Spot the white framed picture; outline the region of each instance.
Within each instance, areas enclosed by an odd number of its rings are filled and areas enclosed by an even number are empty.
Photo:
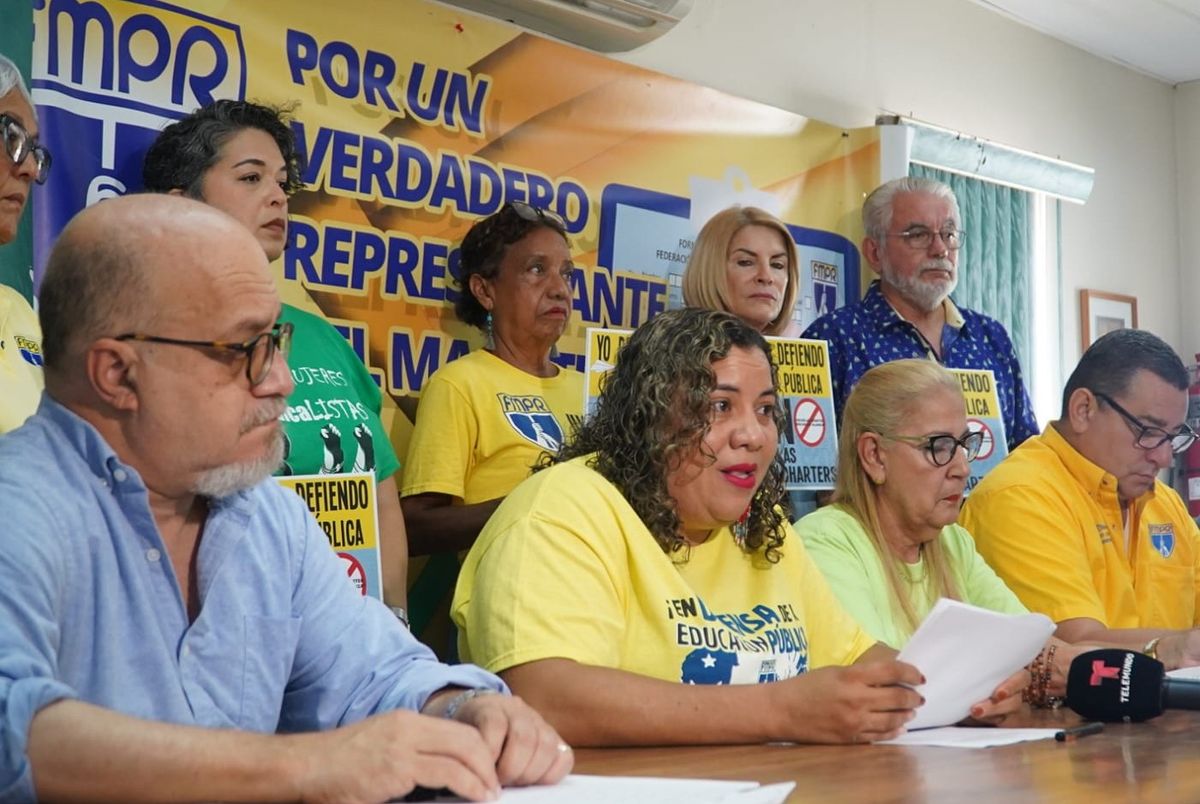
[[[1117,329],[1138,327],[1137,308],[1137,297],[1095,290],[1083,289],[1081,293],[1081,347],[1084,352],[1096,340],[1106,333]]]

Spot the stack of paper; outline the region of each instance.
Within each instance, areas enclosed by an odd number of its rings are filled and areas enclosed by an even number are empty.
[[[614,777],[571,774],[557,785],[504,789],[499,801],[520,804],[547,804],[565,802],[576,804],[610,804],[615,801],[628,801],[643,804],[782,804],[795,786],[794,782],[764,785],[754,782],[638,777]],[[452,797],[438,797],[437,802],[456,802],[464,800]]]
[[[895,739],[878,743],[885,745],[952,747],[959,748],[985,748],[1053,738],[1057,730],[1041,728],[948,727],[941,727],[908,732]]]
[[[967,717],[973,704],[988,698],[1000,683],[1028,663],[1036,656],[1055,629],[1055,623],[1043,614],[1010,615],[998,613],[944,598],[937,603],[899,654],[899,660],[914,665],[925,676],[927,683],[915,689],[927,700],[917,711],[915,718],[906,725],[909,730],[951,725]]]
[[[1166,675],[1171,678],[1190,680],[1200,680],[1200,667],[1189,667],[1181,668],[1167,672]]]

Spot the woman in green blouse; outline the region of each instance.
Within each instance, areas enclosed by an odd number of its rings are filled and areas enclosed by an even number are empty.
[[[960,384],[956,376],[931,360],[909,359],[882,364],[869,370],[855,387],[845,405],[839,436],[838,478],[833,503],[802,518],[795,525],[808,550],[844,606],[870,634],[899,650],[940,597],[946,597],[1003,613],[1026,613],[1026,609],[977,553],[970,533],[955,523],[969,476],[969,464],[979,451],[983,435],[968,429]],[[1061,696],[1070,660],[1082,650],[1051,640],[1057,650],[1044,652],[1051,670],[1045,692]]]

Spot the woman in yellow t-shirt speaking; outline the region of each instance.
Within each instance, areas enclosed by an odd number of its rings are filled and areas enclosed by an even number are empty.
[[[728,313],[687,308],[662,314],[640,327],[623,347],[592,415],[551,464],[511,492],[487,524],[464,563],[452,608],[463,658],[497,672],[575,745],[647,745],[787,741],[844,743],[888,739],[900,733],[922,699],[906,686],[922,683],[917,668],[895,661],[895,652],[868,636],[838,604],[777,505],[785,489],[776,443],[783,418],[767,343],[759,332]],[[1021,673],[973,710],[977,718],[1000,717],[1013,709],[1026,677]]]

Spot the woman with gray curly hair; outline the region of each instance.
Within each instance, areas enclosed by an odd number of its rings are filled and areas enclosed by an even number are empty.
[[[909,687],[923,682],[917,669],[895,661],[895,651],[874,642],[840,607],[777,505],[784,488],[777,444],[782,419],[769,347],[761,334],[732,314],[687,308],[662,314],[640,327],[624,346],[593,414],[550,464],[514,490],[491,518],[464,563],[452,608],[463,658],[497,672],[574,745],[649,745],[783,741],[853,742],[889,739],[901,732],[922,698]],[[983,718],[1012,709],[1017,686],[980,705]]]
[[[0,247],[16,239],[19,224],[34,183],[44,184],[52,162],[49,151],[39,143],[36,111],[17,66],[0,53]],[[42,374],[41,331],[36,313],[22,294],[14,288],[0,283],[0,389],[0,433],[17,428],[36,410],[44,383]]]

